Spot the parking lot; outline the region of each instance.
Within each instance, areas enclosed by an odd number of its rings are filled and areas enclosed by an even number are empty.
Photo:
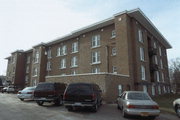
[[[52,104],[48,103],[43,106],[39,106],[33,101],[20,101],[16,96],[16,94],[14,94],[0,93],[0,120],[148,120],[148,118],[133,117],[127,118],[123,118],[122,115],[121,111],[117,110],[116,105],[114,104],[103,104],[100,108],[97,113],[93,113],[93,112],[87,109],[80,110],[73,112],[69,112],[63,107],[65,106],[55,106]],[[179,120],[179,118],[177,116],[166,113],[161,113],[159,117],[156,118],[156,120]]]

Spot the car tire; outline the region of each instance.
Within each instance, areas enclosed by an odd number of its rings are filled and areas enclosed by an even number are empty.
[[[24,101],[24,99],[22,98],[19,99],[22,101]]]
[[[150,116],[150,119],[153,120],[157,117],[155,116]]]
[[[129,117],[128,116],[123,107],[122,110],[122,116],[125,118]]]
[[[67,107],[67,109],[69,112],[73,111],[73,107]]]
[[[44,102],[45,101],[36,101],[36,103],[40,106],[42,106]]]
[[[55,100],[54,104],[55,102],[55,105],[60,106],[58,105],[63,105],[63,102],[62,97],[59,97],[59,99]]]
[[[180,105],[176,105],[175,108],[176,113],[179,118],[180,116]]]
[[[93,112],[97,112],[98,108],[98,103],[96,101],[96,103],[92,108]]]
[[[117,109],[120,110],[120,107],[118,103],[117,105]]]

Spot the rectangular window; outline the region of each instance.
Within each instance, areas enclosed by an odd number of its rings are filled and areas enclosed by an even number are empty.
[[[162,51],[160,46],[159,49],[159,55],[162,56]]]
[[[94,52],[92,54],[92,64],[100,63],[100,52],[98,51]]]
[[[97,47],[101,46],[100,45],[100,35],[95,35],[93,36],[92,37],[92,48]]]
[[[60,56],[61,54],[61,47],[58,47],[57,50],[57,56]]]
[[[160,82],[159,73],[159,71],[155,71],[155,75],[157,82]]]
[[[36,50],[35,55],[34,63],[38,63],[39,61],[39,52],[37,51]]]
[[[142,64],[141,67],[141,78],[142,80],[146,80],[146,75],[145,68]]]
[[[29,73],[29,66],[27,66],[26,69],[26,73]]]
[[[144,48],[140,47],[140,60],[143,61],[145,60],[145,58],[144,55],[145,57],[144,52]]]
[[[116,74],[117,74],[117,67],[115,66],[113,66],[112,72]]]
[[[164,93],[167,93],[166,87],[164,86],[163,85]]]
[[[138,33],[139,42],[143,43],[144,42],[143,39],[143,33],[141,29],[140,30],[139,28]]]
[[[164,77],[164,73],[162,71],[161,75],[162,79],[162,82],[165,82]]]
[[[62,69],[66,68],[66,59],[64,58],[62,59],[61,60],[61,64],[60,68]]]
[[[116,33],[114,29],[111,34],[111,38],[115,38],[116,37]]]
[[[37,68],[34,68],[33,72],[33,76],[37,76],[38,70]]]
[[[62,47],[62,55],[61,53],[62,56],[67,54],[67,47],[68,46],[64,45]]]
[[[49,49],[47,53],[47,58],[50,59],[51,57],[51,50]]]
[[[163,63],[161,58],[160,63],[161,69],[163,69]]]
[[[158,92],[160,96],[161,93],[161,86],[158,86]]]
[[[144,92],[148,92],[147,87],[146,85],[143,85],[143,90]]]
[[[76,75],[76,70],[72,70],[71,73],[72,75]]]
[[[47,71],[50,71],[51,69],[51,62],[49,60],[47,63]]]
[[[78,42],[74,42],[73,44],[72,42],[72,53],[74,53],[78,52]]]
[[[30,63],[30,59],[31,59],[29,55],[27,58],[27,63]]]
[[[157,48],[157,45],[155,41],[154,40],[153,47],[156,48]]]
[[[25,77],[25,83],[27,84],[29,82],[29,78],[27,74]]]
[[[115,56],[116,54],[116,48],[114,46],[112,49],[112,56]]]
[[[98,67],[94,67],[96,68],[92,68],[92,73],[99,73],[100,72],[100,68]]]
[[[158,60],[157,55],[154,56],[155,62],[155,64],[159,65],[158,64]]]
[[[155,93],[155,87],[156,86],[152,85],[152,94],[154,97]]]
[[[73,56],[75,57],[72,57],[71,62],[71,67],[77,67],[78,65],[78,63],[77,56]]]

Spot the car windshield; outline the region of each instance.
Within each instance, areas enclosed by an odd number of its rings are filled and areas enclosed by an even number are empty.
[[[72,93],[70,94],[75,93],[82,93],[80,94],[84,93],[87,93],[88,94],[92,93],[92,89],[91,85],[81,84],[72,84],[71,86],[70,84],[67,90],[67,93]]]
[[[53,90],[54,88],[53,84],[39,84],[36,88],[36,90]]]
[[[145,93],[129,93],[128,92],[127,99],[134,100],[150,100],[149,96]]]

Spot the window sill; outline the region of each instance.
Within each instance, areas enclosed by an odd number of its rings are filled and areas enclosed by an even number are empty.
[[[101,64],[101,62],[95,62],[93,63],[90,64],[93,65]]]
[[[116,56],[118,54],[113,55],[112,53],[111,56]]]
[[[91,49],[98,48],[102,46],[100,45],[96,46],[91,47]]]
[[[64,55],[59,55],[55,57],[60,57],[68,55],[66,54]]]
[[[113,39],[117,37],[115,36],[111,36],[110,40],[111,39]]]
[[[66,69],[66,67],[64,68],[58,68],[61,69]]]
[[[74,51],[76,52],[71,52],[71,54],[78,53],[80,51]]]
[[[75,66],[71,66],[70,68],[77,68],[78,66],[79,65]]]

